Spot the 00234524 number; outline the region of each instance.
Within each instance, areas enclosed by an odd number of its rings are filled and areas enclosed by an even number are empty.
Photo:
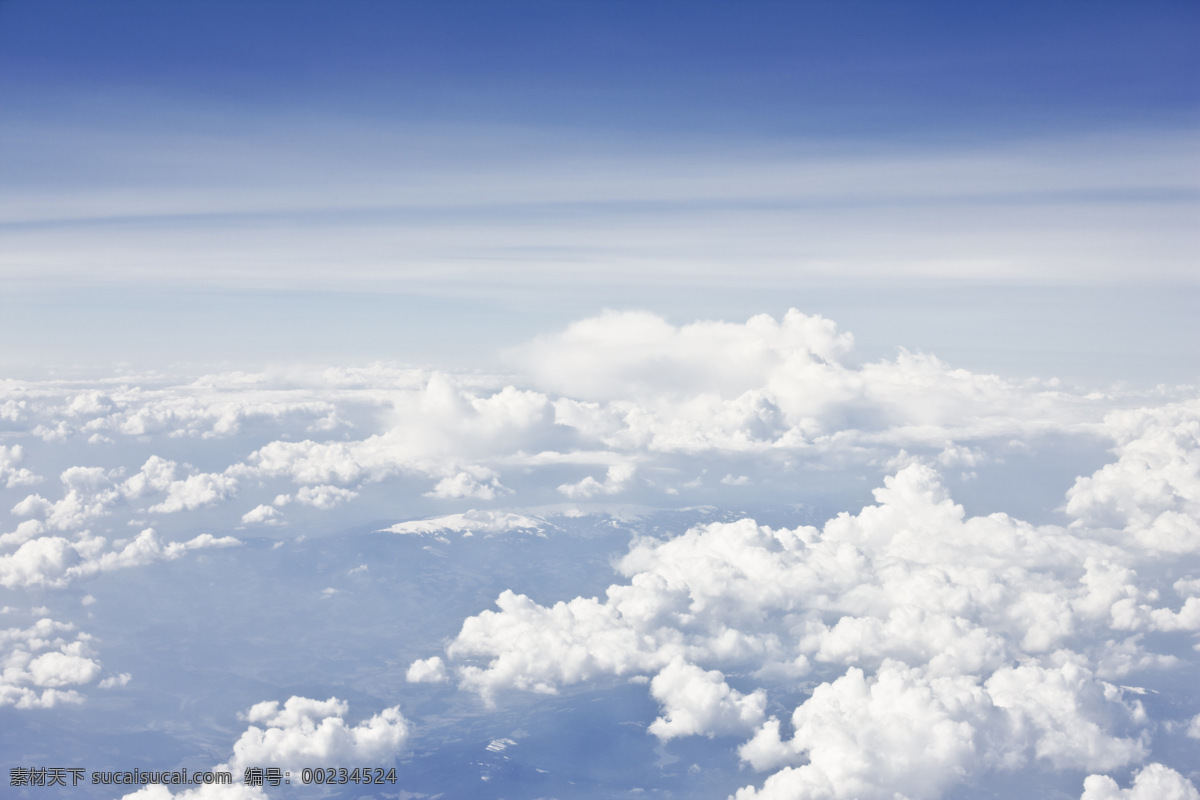
[[[301,772],[301,783],[306,784],[345,784],[349,783],[362,784],[396,784],[396,772],[394,767],[386,770],[380,767],[372,768],[304,768]]]

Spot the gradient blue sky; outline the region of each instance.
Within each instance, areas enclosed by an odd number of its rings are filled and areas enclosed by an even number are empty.
[[[53,364],[366,357],[439,360],[514,341],[605,307],[647,307],[681,320],[798,308],[835,315],[870,352],[897,346],[972,350],[976,368],[1048,371],[1111,379],[1153,358],[1164,379],[1195,378],[1193,307],[1199,249],[1200,6],[1192,2],[1104,3],[166,3],[0,2],[0,250],[6,367],[16,371]],[[1003,286],[1011,314],[989,311],[995,286]],[[1105,354],[1123,347],[1134,355],[1115,370]]]

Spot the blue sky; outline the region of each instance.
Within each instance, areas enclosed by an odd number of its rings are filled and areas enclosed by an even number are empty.
[[[144,93],[145,97],[285,112],[307,109],[318,115],[348,113],[380,121],[484,121],[664,135],[686,133],[792,137],[833,132],[867,137],[965,135],[1194,123],[1197,103],[1194,4],[1180,2],[963,4],[953,3],[407,3],[353,2],[336,9],[324,3],[14,3],[4,5],[4,83],[9,102],[21,97],[45,114],[52,103],[91,92]]]
[[[1199,12],[1194,4],[722,3],[134,3],[0,3],[0,274],[6,285],[4,336],[22,344],[4,357],[10,370],[84,361],[162,363],[154,341],[166,341],[178,361],[219,362],[235,355],[212,345],[229,329],[241,330],[238,355],[255,360],[379,352],[408,360],[441,359],[483,340],[505,344],[605,308],[650,308],[684,322],[701,315],[735,318],[796,306],[816,311],[878,306],[891,291],[937,297],[951,317],[985,285],[1087,287],[1111,293],[1084,313],[1100,339],[1111,329],[1103,310],[1123,297],[1140,364],[1191,323],[1175,309],[1181,292],[1194,298],[1200,210],[1196,127],[1200,110]],[[904,300],[887,332],[857,323],[857,334],[871,347],[956,345],[954,335],[923,337],[927,312]],[[382,310],[371,318],[406,344],[392,351],[345,334],[384,295],[414,324],[398,330]],[[276,321],[263,337],[234,308],[257,304],[307,314],[305,329]],[[996,341],[1028,339],[1016,350],[1060,350],[1016,321]],[[143,335],[163,312],[193,319],[187,330]],[[971,366],[1018,371],[1012,352]],[[310,339],[316,325],[326,346],[288,349],[285,341]],[[1015,317],[1037,317],[1040,299],[1015,308]],[[1177,349],[1154,366],[1165,373],[1179,366]],[[1049,367],[1067,375],[1075,362],[1065,355]],[[56,345],[64,337],[93,351]]]

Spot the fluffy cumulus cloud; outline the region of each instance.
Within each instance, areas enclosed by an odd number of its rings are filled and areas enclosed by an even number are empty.
[[[426,492],[424,496],[442,499],[456,499],[473,498],[481,500],[493,500],[499,495],[510,491],[499,483],[497,476],[491,470],[477,467],[470,472],[464,471],[441,479],[430,492]]]
[[[895,358],[864,364],[855,359],[852,336],[827,319],[792,310],[779,319],[760,314],[742,323],[702,321],[679,327],[646,312],[609,312],[513,351],[514,375],[459,374],[376,365],[354,369],[219,374],[192,380],[153,375],[116,382],[4,382],[0,400],[11,412],[0,460],[0,482],[8,489],[34,484],[42,472],[32,449],[44,441],[79,451],[85,460],[60,473],[61,493],[41,487],[11,508],[53,530],[76,530],[119,512],[149,515],[180,514],[238,503],[249,524],[265,522],[273,516],[259,509],[278,496],[325,511],[353,500],[366,484],[415,480],[427,498],[449,501],[521,501],[516,487],[556,490],[570,501],[717,487],[727,491],[768,483],[780,470],[882,463],[904,448],[914,457],[970,473],[988,458],[985,447],[1046,433],[1126,435],[1100,424],[1106,413],[1138,405],[1140,395],[1067,393],[1053,384],[1021,383],[955,369],[929,354],[902,352]],[[710,486],[680,473],[680,458],[717,463]],[[1081,489],[1077,504],[1101,515],[1112,504]],[[170,455],[182,442],[205,459],[201,470]],[[756,458],[761,473],[748,474],[743,460],[734,472],[728,458]],[[1185,509],[1164,507],[1160,529]],[[1186,436],[1187,408],[1182,409],[1177,435]]]
[[[1105,419],[1104,428],[1117,443],[1118,458],[1091,476],[1079,478],[1068,494],[1067,510],[1083,524],[1129,531],[1147,548],[1182,553],[1195,552],[1200,546],[1200,399],[1162,407],[1114,412]]]
[[[226,499],[236,493],[237,481],[232,476],[215,474],[196,474],[181,480],[171,482],[166,488],[167,497],[161,502],[149,507],[149,512],[169,513],[199,508]]]
[[[334,696],[324,701],[293,695],[281,705],[278,701],[265,701],[252,706],[243,716],[249,725],[234,744],[232,758],[212,769],[232,773],[235,782],[225,785],[205,785],[173,792],[167,786],[153,785],[125,795],[121,800],[266,800],[268,794],[260,787],[246,785],[243,781],[246,767],[270,766],[297,773],[305,767],[353,767],[364,764],[376,766],[391,764],[404,752],[410,733],[408,723],[397,707],[387,708],[353,726],[345,721],[350,706]]]
[[[797,767],[788,766],[772,775],[759,792],[749,787],[737,793],[739,798],[830,797],[936,797],[976,760],[976,748],[982,744],[976,725],[984,723],[991,710],[986,694],[967,678],[930,679],[918,670],[887,660],[869,681],[859,668],[852,668],[836,680],[817,686],[811,698],[794,712],[794,737],[785,743],[780,740],[778,722],[774,720],[742,749],[742,757],[758,769],[769,768],[781,762],[809,762]]]
[[[1085,790],[1080,800],[1200,800],[1200,793],[1190,781],[1174,770],[1154,762],[1138,772],[1131,787],[1127,789],[1121,789],[1115,780],[1109,777],[1094,775],[1087,778],[1084,785]]]
[[[166,514],[197,509],[227,499],[236,493],[238,482],[233,475],[214,473],[194,473],[182,478],[177,477],[180,464],[157,456],[150,456],[132,476],[126,479],[122,468],[109,469],[79,466],[67,468],[59,475],[64,494],[57,500],[50,500],[40,494],[28,495],[12,507],[11,512],[16,516],[32,518],[37,531],[70,531],[82,528],[123,508]],[[141,508],[136,504],[147,498],[163,498],[147,508]]]
[[[187,541],[164,543],[153,529],[147,528],[131,540],[119,540],[111,542],[104,537],[91,535],[86,531],[73,539],[57,536],[41,536],[25,542],[13,552],[0,556],[0,587],[61,587],[77,579],[113,570],[136,567],[162,560],[175,560],[192,551],[209,548],[234,546],[241,543],[233,537],[215,537],[210,534],[201,534]]]
[[[345,766],[390,763],[402,752],[409,735],[408,724],[397,707],[388,708],[356,725],[348,725],[345,720],[349,704],[334,698],[323,701],[294,696],[281,704],[272,700],[255,705],[244,715],[251,724],[234,745],[232,764],[239,769],[244,766],[268,764],[294,770],[317,764],[325,766]]]
[[[0,445],[0,481],[5,487],[10,489],[40,482],[41,477],[36,475],[26,468],[16,466],[22,461],[24,453],[21,445],[8,446]]]
[[[211,439],[235,436],[247,426],[283,423],[309,430],[333,430],[344,424],[334,404],[294,385],[283,390],[266,385],[265,376],[230,372],[220,376],[206,376],[193,380],[174,381],[155,374],[133,380],[105,381],[98,387],[81,382],[11,382],[6,400],[14,418],[29,421],[34,434],[49,441],[81,440],[100,442],[126,437],[160,436]]]
[[[274,507],[269,505],[261,504],[242,515],[241,520],[244,524],[279,524],[282,514]]]
[[[706,671],[677,657],[657,674],[651,682],[651,693],[662,705],[665,713],[649,726],[649,732],[662,740],[698,734],[712,735],[734,733],[750,730],[763,720],[766,697],[765,691],[758,690],[747,696],[729,687],[718,670]]]
[[[618,577],[602,596],[569,597],[543,604],[513,590],[465,621],[441,654],[422,654],[405,676],[414,684],[452,681],[491,704],[505,691],[554,692],[587,682],[639,680],[660,709],[646,730],[661,743],[689,736],[728,737],[748,773],[739,798],[934,798],[981,776],[1035,768],[1088,775],[1084,797],[1195,796],[1189,777],[1160,762],[1155,737],[1194,729],[1195,707],[1155,720],[1137,689],[1194,664],[1200,614],[1200,407],[1193,388],[1072,392],[1051,381],[1015,381],[954,368],[930,354],[909,352],[865,364],[855,357],[853,337],[827,319],[791,311],[781,317],[675,325],[650,313],[610,311],[511,351],[512,374],[453,373],[391,366],[210,375],[197,380],[158,375],[117,380],[0,382],[0,493],[0,587],[47,591],[104,571],[135,567],[238,541],[198,532],[211,522],[285,527],[302,516],[344,519],[382,494],[437,511],[437,520],[397,522],[386,530],[406,534],[559,532],[530,508],[565,501],[671,505],[755,498],[827,473],[881,476],[873,501],[812,526],[774,528],[731,516],[662,538],[638,537],[615,565]],[[232,763],[392,757],[407,741],[408,725],[395,708],[350,725],[342,701],[297,698],[251,708]],[[1057,514],[967,514],[950,494],[956,480],[968,482],[977,496],[1011,497],[992,477],[1007,457],[1063,444],[1112,446],[1110,464],[1080,469]],[[5,703],[29,706],[59,703],[102,676],[84,637],[59,631],[37,646],[17,628],[5,653]],[[111,531],[122,523],[143,533],[125,540]]]
[[[559,335],[542,338],[514,353],[538,383],[562,395],[587,400],[611,401],[645,397],[656,398],[666,391],[679,396],[713,395],[736,397],[765,386],[772,376],[838,362],[853,349],[853,336],[838,332],[833,321],[792,310],[780,322],[764,314],[751,318],[747,323],[699,322],[679,328],[648,312],[611,312],[572,324]]]
[[[446,681],[447,677],[443,660],[438,655],[425,659],[418,659],[411,664],[406,673],[406,680],[411,683],[440,683]]]
[[[635,472],[634,466],[630,464],[618,464],[608,468],[603,482],[597,480],[591,476],[587,476],[577,483],[560,485],[557,490],[573,500],[585,500],[600,495],[612,495],[617,494],[627,487]]]
[[[744,323],[702,322],[676,327],[647,312],[614,312],[574,324],[559,335],[538,340],[512,354],[540,387],[561,396],[555,403],[557,422],[615,448],[646,447],[658,451],[695,452],[714,449],[751,452],[836,448],[886,441],[930,444],[939,438],[997,436],[1049,426],[1072,425],[1094,417],[1094,400],[1066,395],[1049,387],[1032,387],[952,368],[931,355],[903,352],[895,359],[860,365],[853,359],[853,336],[838,331],[833,321],[791,310],[780,321],[761,314]]]
[[[83,699],[80,688],[93,683],[101,673],[102,665],[95,657],[90,636],[76,631],[73,625],[44,618],[27,628],[11,628],[0,631],[0,706],[14,706],[18,708],[48,708],[65,703],[80,703]]]
[[[821,528],[771,529],[749,520],[701,525],[671,539],[638,539],[616,567],[626,581],[609,586],[604,599],[580,597],[545,607],[511,591],[499,595],[496,609],[468,618],[445,650],[460,686],[491,702],[500,691],[552,692],[579,682],[646,675],[663,712],[648,731],[662,739],[691,735],[742,735],[740,758],[767,777],[739,792],[739,798],[935,798],[967,776],[1033,766],[1107,773],[1146,761],[1154,727],[1138,696],[1121,685],[1176,668],[1200,629],[1195,607],[1196,573],[1164,584],[1179,566],[1179,547],[1160,552],[1139,546],[1142,517],[1128,516],[1121,536],[1083,524],[1035,526],[1003,514],[969,517],[951,498],[933,467],[911,463],[875,490],[876,504],[832,519]],[[789,737],[777,717],[764,718],[768,691],[787,684],[811,686],[810,696],[792,711]],[[748,694],[730,688],[727,673],[760,683]],[[1142,634],[1149,629],[1170,635],[1151,648]],[[1100,775],[1088,785],[1093,794],[1111,785]],[[1146,781],[1173,781],[1150,769]]]

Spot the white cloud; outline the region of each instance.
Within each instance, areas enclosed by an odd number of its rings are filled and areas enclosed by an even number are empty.
[[[1021,751],[1032,745],[1038,758],[1047,758],[1060,767],[1075,766],[1124,765],[1146,754],[1142,743],[1097,734],[1098,727],[1086,709],[1077,708],[1078,696],[1069,690],[1058,692],[1062,672],[1050,671],[1055,689],[1046,687],[1046,673],[1040,669],[1018,681],[1031,694],[1024,696],[995,686],[999,673],[982,686],[969,676],[931,678],[921,670],[887,660],[870,680],[856,667],[835,681],[817,686],[811,698],[796,709],[792,722],[796,733],[790,741],[780,740],[778,720],[772,719],[739,751],[743,759],[759,770],[789,765],[769,776],[760,789],[747,787],[737,793],[738,800],[801,797],[853,798],[935,798],[967,774],[986,768],[1015,768],[1027,762]],[[1028,725],[1026,719],[1001,714],[1015,698],[1030,712],[1064,716]],[[1009,671],[1004,680],[1015,680],[1017,671]]]
[[[100,666],[97,662],[76,652],[59,651],[45,653],[34,658],[28,665],[28,670],[34,684],[38,686],[54,688],[89,683],[97,676]],[[81,652],[83,648],[75,648]]]
[[[161,560],[176,560],[190,551],[214,547],[239,546],[240,541],[232,537],[215,537],[210,534],[201,534],[187,541],[163,543],[153,529],[144,529],[133,541],[118,541],[110,543],[103,537],[93,536],[85,532],[73,541],[63,537],[45,536],[29,540],[11,554],[0,556],[0,585],[10,588],[38,586],[62,587],[73,580],[109,571],[140,566]]]
[[[60,478],[65,490],[62,499],[52,502],[39,494],[29,495],[13,507],[13,513],[23,516],[41,515],[46,526],[62,531],[80,528],[93,519],[107,515],[122,499],[122,491],[114,484],[114,475],[100,467],[89,467],[75,466],[62,471]]]
[[[1080,525],[1121,529],[1134,535],[1142,546],[1178,553],[1195,552],[1200,546],[1200,399],[1151,409],[1114,412],[1105,419],[1104,430],[1116,440],[1118,459],[1090,476],[1079,478],[1068,493],[1067,512],[1078,518]]]
[[[232,757],[228,762],[216,765],[213,771],[231,771],[235,783],[203,785],[173,793],[167,786],[149,785],[125,796],[120,800],[268,800],[263,787],[247,786],[242,781],[246,767],[278,767],[295,775],[306,767],[375,766],[391,763],[403,752],[410,734],[408,724],[397,707],[388,708],[356,725],[347,725],[344,718],[349,709],[348,704],[334,697],[324,701],[294,695],[281,705],[276,701],[266,701],[252,706],[243,717],[250,724],[234,744]]]
[[[87,416],[92,417],[107,413],[113,410],[117,406],[110,396],[99,390],[84,391],[70,400],[65,410],[69,416]]]
[[[496,600],[499,612],[485,611],[464,621],[462,631],[446,648],[447,655],[454,660],[485,655],[491,659],[485,668],[468,665],[459,669],[460,685],[477,692],[488,702],[492,702],[496,691],[510,688],[554,694],[559,685],[575,683],[606,674],[620,675],[644,672],[664,659],[653,650],[645,648],[634,630],[624,623],[611,605],[599,603],[595,598],[578,598],[546,608],[521,595],[506,590]]]
[[[1145,722],[1145,713],[1138,701],[1124,702],[1115,686],[1094,680],[1094,675],[1075,657],[1056,667],[1048,667],[1033,663],[996,670],[987,681],[985,687],[994,704],[1007,712],[1009,723],[1021,731],[1031,731],[1033,754],[1039,759],[1046,759],[1059,768],[1114,769],[1143,759],[1148,753],[1148,733],[1135,737],[1113,736],[1111,719],[1115,716],[1134,722]]]
[[[838,361],[853,348],[853,336],[837,332],[835,323],[818,316],[807,316],[792,309],[779,323],[766,314],[753,317],[747,323],[703,322],[677,327],[648,312],[607,312],[601,316],[574,323],[559,335],[541,338],[512,354],[540,385],[574,399],[604,401],[655,398],[665,393],[683,396],[714,394],[729,400],[764,386],[773,374]]]
[[[0,445],[0,480],[6,488],[14,488],[37,483],[42,480],[41,476],[36,475],[26,468],[17,467],[23,458],[24,454],[23,448],[19,445],[8,446]]]
[[[663,705],[664,713],[650,725],[649,732],[664,741],[681,736],[726,734],[749,732],[763,720],[767,694],[760,689],[747,696],[729,687],[718,670],[705,671],[676,657],[651,680],[651,694]]]
[[[344,718],[349,704],[334,698],[323,701],[294,696],[281,705],[274,701],[258,703],[245,714],[250,725],[233,746],[233,765],[237,768],[255,765],[271,765],[295,771],[316,764],[331,766],[375,765],[393,761],[402,751],[409,737],[408,724],[397,707],[388,708],[354,726],[347,725]]]
[[[447,679],[444,663],[440,657],[434,656],[429,658],[415,660],[410,666],[406,674],[406,680],[410,683],[444,683]]]
[[[173,481],[167,488],[167,499],[150,507],[149,512],[168,513],[194,509],[224,500],[234,495],[238,485],[236,478],[226,475],[207,473],[190,476],[183,480]]]
[[[356,492],[334,486],[324,485],[317,486],[302,486],[295,495],[295,501],[301,504],[311,506],[321,510],[329,510],[352,500],[358,496]]]
[[[1092,775],[1085,780],[1081,800],[1200,800],[1200,793],[1190,780],[1169,767],[1153,762],[1136,773],[1132,786],[1128,789],[1120,789],[1116,781],[1106,776]]]
[[[483,500],[493,500],[499,492],[507,491],[498,481],[494,474],[489,470],[476,469],[476,475],[463,471],[441,479],[430,492],[425,492],[425,496],[443,499],[456,499],[471,498]],[[479,477],[489,477],[492,479],[487,483],[480,482]]]
[[[1200,739],[1200,714],[1196,714],[1198,715],[1191,720],[1187,729],[1186,735],[1190,738]]]
[[[227,498],[236,493],[238,482],[234,476],[214,473],[193,474],[183,479],[176,479],[178,463],[152,455],[133,476],[120,482],[121,469],[107,470],[100,467],[72,467],[62,472],[61,479],[65,492],[59,501],[50,501],[39,494],[29,495],[13,507],[13,513],[24,516],[41,515],[45,526],[62,531],[78,529],[97,519],[108,515],[123,504],[149,495],[166,493],[166,499],[148,508],[150,512],[169,513],[195,509]]]
[[[193,381],[146,375],[139,385],[44,382],[21,384],[14,410],[23,437],[40,428],[76,445],[100,433],[117,444],[90,452],[106,466],[82,465],[61,472],[62,495],[43,489],[16,504],[17,511],[59,531],[77,530],[117,512],[180,514],[222,505],[251,493],[251,509],[279,497],[325,509],[355,501],[369,483],[426,479],[425,496],[448,501],[484,501],[554,488],[571,500],[624,496],[643,501],[688,488],[675,475],[728,475],[722,486],[783,484],[811,469],[864,467],[887,462],[903,448],[914,459],[960,470],[966,478],[993,460],[994,449],[1047,434],[1095,435],[1105,414],[1144,400],[1135,394],[1072,394],[1049,384],[1019,383],[953,368],[928,354],[901,352],[896,358],[861,365],[853,356],[853,338],[827,319],[791,310],[778,320],[762,314],[743,322],[698,322],[677,327],[647,312],[612,312],[583,320],[514,352],[514,362],[527,368],[527,375],[496,376],[413,370],[377,365],[362,369],[212,375]],[[208,453],[200,470],[158,452],[131,459],[132,442],[177,450],[181,440]],[[1155,536],[1189,528],[1187,508],[1165,508]],[[1082,489],[1071,507],[1094,516],[1104,503],[1086,500]],[[15,464],[18,443],[4,457]],[[283,493],[280,480],[298,485]]]
[[[301,424],[331,429],[342,425],[332,404],[307,392],[290,387],[282,391],[263,386],[264,377],[240,373],[207,376],[182,384],[152,382],[148,385],[86,390],[75,396],[65,396],[56,410],[66,418],[56,421],[53,430],[60,438],[93,436],[99,434],[110,441],[113,437],[164,436],[209,439],[235,436],[247,422],[265,422]]]
[[[759,791],[748,787],[736,793],[738,800],[798,797],[850,798],[933,798],[958,779],[977,758],[976,750],[984,745],[975,724],[985,720],[989,711],[986,696],[966,677],[930,679],[917,670],[889,661],[869,680],[855,667],[833,682],[820,685],[794,715],[795,736],[790,742],[779,742],[777,720],[742,749],[742,756],[759,768],[769,768],[781,763],[808,760],[801,766],[788,766],[769,777]]]
[[[127,685],[133,676],[129,673],[120,673],[120,674],[108,677],[100,681],[98,685],[100,689],[107,689],[119,687]]]
[[[241,520],[243,524],[278,524],[282,515],[275,507],[263,504],[258,506],[242,515]]]
[[[0,631],[0,706],[12,705],[18,708],[49,708],[64,703],[80,703],[84,698],[76,689],[91,683],[100,675],[101,667],[90,645],[91,637],[83,633],[76,633],[73,625],[43,618],[28,629],[12,628]]]
[[[604,482],[598,481],[590,475],[576,483],[559,485],[558,491],[573,500],[586,500],[599,495],[609,495],[618,494],[628,486],[636,471],[632,464],[616,464],[608,468]]]
[[[0,556],[0,585],[10,588],[16,586],[30,586],[66,582],[65,575],[67,569],[82,562],[85,557],[73,543],[63,537],[41,537],[27,542],[12,554]],[[85,549],[91,552],[93,540],[86,540]]]
[[[0,549],[6,549],[14,546],[18,546],[36,537],[45,531],[45,524],[39,520],[25,520],[18,524],[15,530],[9,533],[0,535]]]
[[[1101,399],[1072,396],[1053,388],[1024,385],[954,369],[930,355],[902,351],[896,360],[857,365],[852,357],[852,336],[839,332],[832,321],[791,310],[779,322],[763,314],[740,324],[704,321],[677,327],[645,312],[611,312],[576,324],[515,351],[512,357],[528,371],[538,387],[565,395],[554,403],[557,424],[614,449],[697,454],[717,451],[759,453],[784,450],[810,454],[813,448],[850,455],[858,448],[917,446],[942,450],[941,457],[967,467],[984,461],[983,451],[955,440],[1032,433],[1097,421],[1106,409]]]
[[[148,458],[137,473],[123,483],[122,489],[125,495],[130,498],[138,498],[148,494],[166,492],[176,481],[177,463],[155,455]]]
[[[1192,621],[1192,605],[1173,612],[1142,579],[1156,574],[1154,555],[1088,527],[1033,526],[1002,514],[970,518],[954,503],[931,467],[912,463],[874,492],[878,504],[833,518],[821,529],[772,530],[749,521],[705,524],[665,541],[638,539],[616,568],[629,582],[609,586],[605,599],[579,597],[547,607],[506,590],[497,600],[498,609],[468,618],[446,651],[461,686],[491,702],[501,690],[556,692],[560,686],[612,676],[651,675],[651,692],[664,711],[650,730],[661,737],[747,733],[765,715],[765,686],[742,695],[725,684],[721,672],[734,669],[770,680],[816,679],[812,697],[795,708],[792,739],[781,740],[778,720],[766,720],[742,748],[742,757],[758,769],[777,770],[757,789],[746,787],[743,797],[935,797],[968,774],[1038,763],[1061,769],[1109,770],[1138,763],[1148,756],[1149,718],[1138,700],[1130,700],[1107,678],[1171,665],[1174,658],[1151,649],[1121,621],[1125,602],[1134,599],[1160,630],[1180,630]]]
[[[155,526],[207,524],[239,502],[244,524],[269,524],[310,509],[368,510],[379,481],[424,506],[421,495],[460,513],[395,524],[387,530],[411,534],[544,532],[556,526],[516,501],[550,496],[652,505],[666,492],[734,493],[739,485],[774,491],[826,470],[870,476],[884,463],[893,471],[874,492],[874,504],[818,525],[774,530],[749,519],[702,525],[664,540],[639,537],[615,566],[619,576],[604,594],[543,605],[512,591],[500,593],[496,608],[468,618],[443,655],[413,661],[407,677],[414,682],[449,680],[491,702],[504,691],[554,692],[579,682],[637,678],[661,707],[649,730],[663,741],[689,735],[734,737],[743,761],[764,773],[743,795],[889,796],[932,797],[984,771],[1026,768],[1106,772],[1144,764],[1154,720],[1116,681],[1142,683],[1189,660],[1200,619],[1200,401],[1180,390],[1082,393],[959,370],[928,354],[906,352],[865,365],[854,358],[852,337],[826,319],[791,311],[782,317],[675,325],[645,312],[609,312],[517,349],[512,358],[528,375],[453,374],[388,367],[209,376],[196,382],[150,376],[133,386],[81,381],[0,385],[0,410],[17,444],[0,449],[0,481],[8,489],[28,482],[24,465],[51,476],[66,463],[58,485],[9,501],[22,522],[0,534],[0,586],[60,588],[75,579],[238,542],[207,535],[171,544],[151,529],[120,543],[90,531],[162,514]],[[1037,451],[1043,435],[1073,443],[1112,440],[1114,462],[1076,480],[1062,509],[1072,524],[1036,524],[1002,513],[969,515],[951,496],[939,472],[975,480],[973,501],[1003,494],[985,483],[1009,453]],[[260,741],[298,754],[320,730],[353,742],[343,706],[294,698],[297,717],[261,717]],[[75,688],[99,680],[87,654],[54,648],[33,654],[21,668],[38,703],[66,701]],[[781,687],[812,693],[785,717],[766,717],[767,697]],[[39,436],[53,441],[60,465],[44,470]],[[514,510],[461,510],[512,494]],[[375,726],[403,739],[398,715]]]
[[[127,543],[119,550],[114,550],[102,554],[97,561],[82,565],[70,576],[89,574],[93,572],[140,566],[158,560],[175,560],[190,551],[209,548],[238,546],[242,543],[234,537],[215,537],[211,534],[201,534],[187,541],[162,543],[153,529],[145,529],[132,541]]]

